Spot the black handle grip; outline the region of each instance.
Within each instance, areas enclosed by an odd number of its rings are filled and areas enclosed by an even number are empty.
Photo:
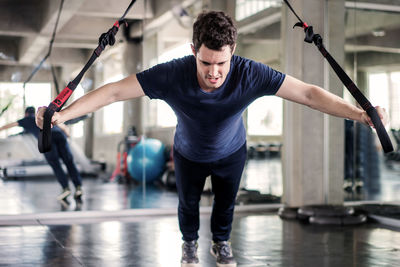
[[[51,132],[51,121],[52,117],[54,114],[55,110],[51,108],[51,103],[47,109],[46,107],[46,110],[44,114],[43,123],[43,129],[39,131],[38,142],[38,148],[41,153],[49,152],[51,149],[51,137],[52,139]]]
[[[371,119],[374,126],[383,149],[385,153],[388,153],[393,151],[393,146],[386,130],[379,116],[377,111],[374,107],[370,107],[370,108],[366,110],[367,113]]]

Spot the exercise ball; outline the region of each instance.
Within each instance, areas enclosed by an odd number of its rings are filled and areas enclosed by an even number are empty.
[[[150,182],[159,179],[164,171],[166,163],[165,147],[161,141],[156,139],[149,138],[147,139],[142,139],[132,148],[128,152],[127,163],[128,171],[131,177],[135,180],[141,182],[143,181],[143,177],[146,182]]]

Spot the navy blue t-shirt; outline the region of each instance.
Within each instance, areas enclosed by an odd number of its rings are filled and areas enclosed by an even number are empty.
[[[38,138],[40,129],[37,126],[35,122],[35,117],[33,114],[32,116],[28,116],[21,119],[17,121],[18,125],[24,128],[24,131],[27,133],[33,134],[36,138]],[[63,134],[65,133],[59,128],[60,127],[55,126],[53,127],[52,128],[52,132],[59,132]]]
[[[194,56],[188,56],[155,66],[137,74],[138,80],[147,96],[152,99],[162,99],[173,109],[177,117],[177,123],[174,141],[174,146],[177,151],[188,159],[197,162],[210,162],[224,158],[238,150],[246,142],[246,133],[242,118],[242,114],[249,104],[261,96],[275,94],[283,82],[285,75],[263,64],[234,55],[231,61],[230,70],[223,84],[216,90],[212,92],[206,92],[200,88],[196,73],[196,62]]]

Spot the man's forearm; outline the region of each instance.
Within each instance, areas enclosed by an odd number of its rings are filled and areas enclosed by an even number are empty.
[[[56,123],[62,123],[71,119],[73,119],[81,116],[95,111],[106,105],[107,105],[115,101],[115,97],[112,88],[113,84],[107,84],[103,86],[93,91],[92,91],[76,100],[71,104],[67,107],[60,111]]]
[[[10,123],[5,125],[1,127],[0,126],[0,131],[8,129],[13,127],[18,126],[18,122],[12,122],[14,123]]]
[[[140,97],[144,95],[144,93],[137,79],[135,74],[133,74],[117,82],[107,84],[83,96],[74,102],[66,108],[60,112],[60,122],[64,122],[81,116],[95,111],[107,105],[117,101],[121,101],[134,98]]]
[[[287,74],[281,86],[276,95],[285,99],[301,104],[306,105],[312,108],[331,115],[348,119],[365,122],[364,111],[347,102],[343,99],[315,85],[305,83]]]
[[[325,113],[338,117],[354,120],[362,122],[362,115],[364,112],[363,110],[347,102],[342,98],[322,89],[318,87],[316,87],[311,90],[310,97],[310,107]]]

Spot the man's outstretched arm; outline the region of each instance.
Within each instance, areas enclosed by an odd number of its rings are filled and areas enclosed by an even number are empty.
[[[18,122],[14,122],[7,124],[1,127],[0,126],[0,131],[8,129],[19,125]]]
[[[81,116],[97,110],[114,102],[140,97],[144,95],[143,89],[137,79],[135,74],[133,74],[117,82],[107,84],[98,88],[98,89],[91,91],[75,101],[70,105],[59,112],[55,112],[52,118],[52,124],[55,125]],[[43,115],[46,107],[40,107],[36,115],[36,123],[39,128],[43,129]]]
[[[338,117],[354,120],[371,126],[373,125],[371,120],[365,111],[349,103],[342,98],[331,93],[317,86],[303,82],[289,75],[286,75],[285,79],[276,95],[290,101],[305,105],[316,110]],[[382,120],[384,125],[387,123],[387,115],[384,109],[380,107],[376,107],[377,112]]]

